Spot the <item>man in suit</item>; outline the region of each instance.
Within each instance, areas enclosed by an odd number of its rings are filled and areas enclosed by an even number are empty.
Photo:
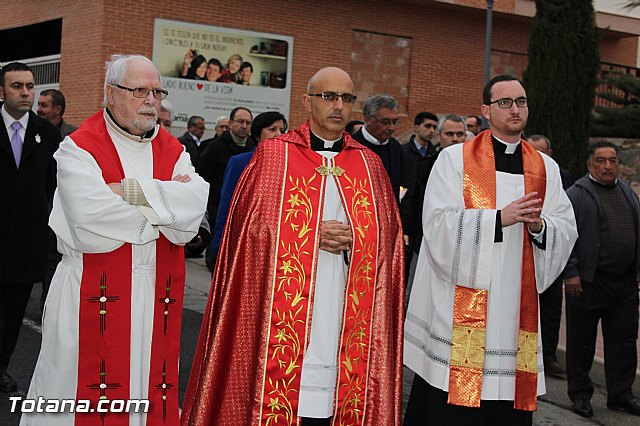
[[[401,144],[392,137],[396,127],[399,123],[398,110],[398,102],[390,95],[374,95],[365,100],[363,107],[363,113],[365,124],[360,130],[352,135],[354,139],[373,151],[380,157],[389,176],[397,203],[400,203],[399,192],[403,170],[403,154]]]
[[[207,145],[209,141],[202,141],[202,137],[206,129],[204,118],[199,116],[191,116],[188,121],[187,126],[187,131],[181,136],[177,138],[179,142],[185,146],[188,154],[190,155],[193,166],[197,167],[200,156],[202,152]]]
[[[64,96],[61,91],[54,89],[48,89],[41,92],[38,101],[37,115],[47,120],[59,129],[62,139],[77,129],[77,127],[65,122],[62,118],[66,108],[66,101]]]
[[[43,280],[45,267],[48,212],[48,202],[53,195],[56,183],[56,166],[53,156],[61,140],[60,130],[31,111],[34,103],[35,89],[34,78],[29,66],[15,62],[6,65],[0,72],[0,96],[5,100],[0,110],[0,197],[5,205],[0,211],[0,392],[10,393],[17,391],[17,383],[6,371],[18,338],[26,306],[34,283]]]

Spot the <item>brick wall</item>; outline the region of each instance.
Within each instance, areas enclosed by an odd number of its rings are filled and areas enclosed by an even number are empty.
[[[100,1],[60,0],[19,2],[0,0],[0,28],[10,28],[62,17],[61,89],[67,97],[68,105],[65,117],[68,121],[77,124],[102,107],[104,63],[112,53],[140,53],[150,57],[152,53],[154,17],[225,27],[294,36],[294,54],[290,121],[294,127],[306,118],[301,106],[301,96],[311,75],[320,67],[331,65],[350,71],[354,31],[388,34],[412,39],[409,77],[409,97],[406,103],[409,119],[404,121],[398,133],[408,132],[412,127],[412,116],[424,110],[440,113],[478,114],[483,83],[485,19],[481,0],[466,0],[409,4],[376,0],[325,0],[321,2],[298,0],[244,0],[196,1],[140,0],[136,2],[121,0]],[[497,12],[494,16],[493,49],[526,54],[528,40],[529,20]],[[633,64],[638,46],[637,39],[603,39],[603,60]],[[513,10],[513,1],[501,2],[498,11],[508,12]],[[473,7],[456,7],[455,3]]]

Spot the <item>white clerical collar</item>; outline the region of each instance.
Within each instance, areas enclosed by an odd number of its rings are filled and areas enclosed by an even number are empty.
[[[341,135],[338,139],[332,140],[328,140],[323,138],[312,132],[314,136],[323,141],[324,145],[324,148],[330,149],[334,147],[333,146],[334,144],[342,139],[342,137]]]
[[[517,148],[520,143],[520,140],[516,143],[512,143],[506,142],[500,139],[494,135],[492,135],[496,140],[505,145],[505,154],[512,154],[515,152]]]
[[[12,130],[11,129],[13,122],[18,121],[22,126],[22,128],[26,130],[28,123],[29,116],[28,112],[24,113],[22,117],[17,120],[10,115],[6,110],[4,103],[0,111],[0,112],[4,121],[8,134],[11,135]]]
[[[362,127],[362,132],[365,139],[371,143],[375,145],[386,145],[388,142],[388,140],[381,142],[379,141],[366,130],[366,125]]]

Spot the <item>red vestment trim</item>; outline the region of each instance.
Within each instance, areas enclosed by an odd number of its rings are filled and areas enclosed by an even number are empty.
[[[83,253],[83,270],[80,293],[78,381],[76,398],[90,400],[94,409],[99,399],[130,399],[130,367],[132,246],[128,242],[111,252],[95,254]],[[149,381],[147,425],[165,424],[178,425],[178,375],[179,341],[185,270],[183,249],[174,245],[161,234],[156,243],[156,285]],[[74,135],[73,139],[77,146],[91,154],[100,167],[105,183],[119,183],[125,176],[116,148],[108,134],[102,110],[86,120]],[[174,167],[183,149],[181,145],[162,129],[152,142],[154,179],[171,180]],[[120,425],[128,423],[129,413],[77,413],[75,419],[76,425]]]

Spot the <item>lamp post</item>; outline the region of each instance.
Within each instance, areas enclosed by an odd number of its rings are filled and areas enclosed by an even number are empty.
[[[487,0],[486,30],[485,39],[485,53],[484,76],[484,84],[486,85],[490,79],[491,51],[492,26],[492,22],[493,0]],[[482,119],[482,124],[483,128],[488,128],[488,121],[484,116]]]

